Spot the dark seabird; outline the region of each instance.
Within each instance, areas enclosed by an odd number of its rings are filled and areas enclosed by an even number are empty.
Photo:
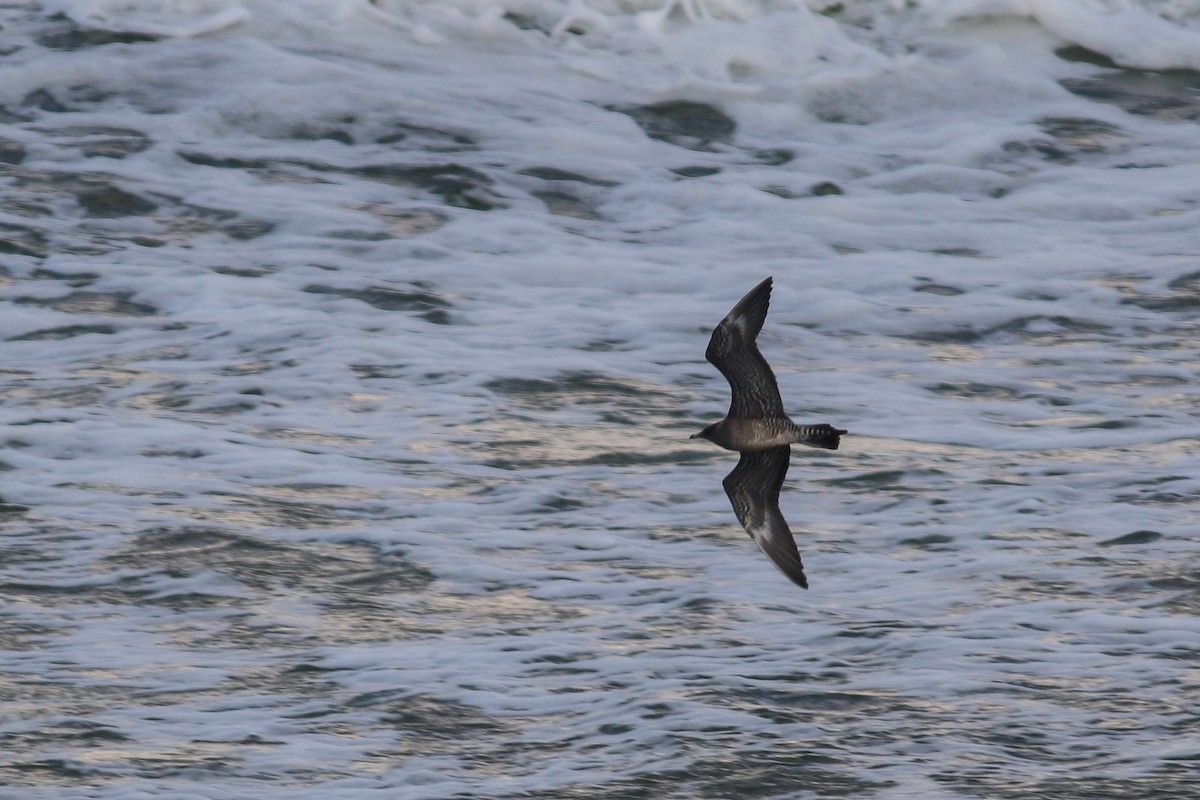
[[[792,442],[830,450],[838,449],[840,435],[848,433],[826,424],[797,425],[786,415],[774,373],[756,346],[756,338],[766,319],[773,279],[769,276],[742,298],[713,331],[705,356],[725,377],[731,386],[731,404],[726,418],[689,437],[707,439],[724,448],[741,453],[739,462],[722,483],[740,522],[759,547],[790,580],[807,590],[808,584],[792,533],[779,509],[779,494],[788,469]]]

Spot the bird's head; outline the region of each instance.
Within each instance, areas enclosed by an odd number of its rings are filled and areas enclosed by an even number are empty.
[[[719,423],[715,423],[708,426],[701,431],[690,436],[689,439],[703,439],[712,440],[716,429]]]

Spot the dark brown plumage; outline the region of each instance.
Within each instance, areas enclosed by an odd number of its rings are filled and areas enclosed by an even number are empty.
[[[794,538],[780,510],[778,497],[790,463],[790,444],[795,443],[826,449],[838,449],[841,435],[846,433],[827,424],[797,425],[786,415],[774,374],[757,347],[756,338],[763,325],[769,306],[772,278],[768,277],[741,299],[713,331],[705,356],[724,376],[731,386],[731,404],[725,419],[711,425],[690,438],[703,438],[742,455],[737,465],[722,482],[739,521],[760,548],[790,580],[807,590],[808,583]]]

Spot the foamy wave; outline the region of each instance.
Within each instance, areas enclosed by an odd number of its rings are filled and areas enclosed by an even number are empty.
[[[227,0],[53,0],[42,5],[46,13],[62,13],[82,26],[165,37],[187,38],[214,34],[238,25],[256,23],[324,26],[357,18],[383,24],[428,45],[464,37],[507,38],[539,33],[552,47],[567,43],[590,49],[626,50],[663,47],[668,56],[677,56],[680,48],[696,48],[700,53],[714,46],[714,38],[696,35],[695,30],[712,29],[727,50],[747,51],[732,58],[734,69],[755,69],[757,61],[794,61],[800,53],[820,62],[855,41],[881,54],[894,54],[967,21],[976,26],[1003,25],[1005,19],[1028,19],[1064,42],[1079,45],[1129,68],[1158,70],[1200,67],[1200,3],[1190,0],[1133,3],[1125,0],[928,0],[912,5],[880,0],[659,0],[278,0],[250,4]],[[776,34],[763,36],[768,27]]]

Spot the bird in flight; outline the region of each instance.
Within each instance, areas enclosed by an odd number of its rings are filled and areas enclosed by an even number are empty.
[[[773,278],[768,277],[743,297],[713,331],[705,356],[724,376],[731,386],[731,404],[726,417],[690,437],[706,439],[724,448],[741,453],[739,462],[722,482],[738,520],[759,547],[790,580],[805,589],[809,587],[797,546],[779,507],[779,496],[789,465],[792,442],[830,450],[838,449],[841,434],[847,433],[828,424],[797,425],[785,413],[775,375],[755,344],[768,310]]]

